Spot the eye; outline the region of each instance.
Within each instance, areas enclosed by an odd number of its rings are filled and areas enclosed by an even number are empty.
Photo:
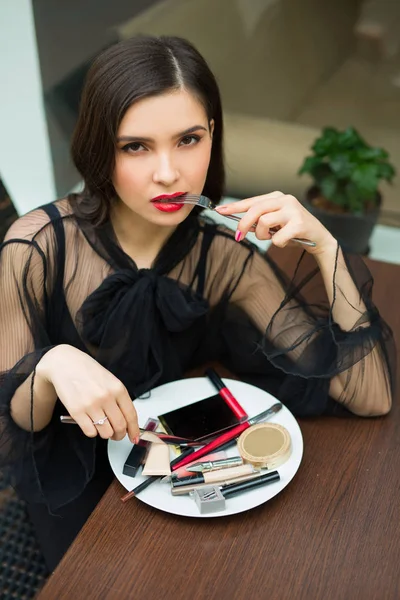
[[[190,136],[186,136],[181,139],[180,145],[187,146],[193,145],[197,144],[200,140],[201,139],[199,136],[193,135],[188,135]]]
[[[122,147],[122,151],[129,153],[136,153],[142,150],[146,150],[146,148],[139,142],[131,142]]]

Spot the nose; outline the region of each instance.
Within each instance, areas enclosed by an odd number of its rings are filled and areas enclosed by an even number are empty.
[[[161,184],[167,187],[173,185],[179,178],[179,171],[173,163],[172,156],[166,153],[159,156],[153,175],[153,179],[154,183]]]

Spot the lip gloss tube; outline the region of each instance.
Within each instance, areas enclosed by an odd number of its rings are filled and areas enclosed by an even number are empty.
[[[217,389],[220,396],[222,397],[238,419],[249,417],[247,414],[216,372],[213,368],[208,368],[205,372],[206,375]]]

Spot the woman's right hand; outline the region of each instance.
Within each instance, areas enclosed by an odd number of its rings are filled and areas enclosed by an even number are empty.
[[[137,414],[127,390],[122,382],[87,354],[69,345],[62,344],[48,351],[43,357],[37,366],[37,375],[52,384],[58,397],[67,410],[88,437],[94,437],[98,434],[104,439],[122,440],[127,432],[132,443],[137,443],[140,434],[138,425]],[[104,424],[94,425],[98,420],[108,417]]]

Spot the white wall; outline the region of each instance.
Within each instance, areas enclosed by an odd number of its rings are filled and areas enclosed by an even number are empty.
[[[19,214],[23,214],[39,205],[53,201],[56,197],[55,185],[41,90],[41,83],[31,0],[0,0],[0,175]]]

